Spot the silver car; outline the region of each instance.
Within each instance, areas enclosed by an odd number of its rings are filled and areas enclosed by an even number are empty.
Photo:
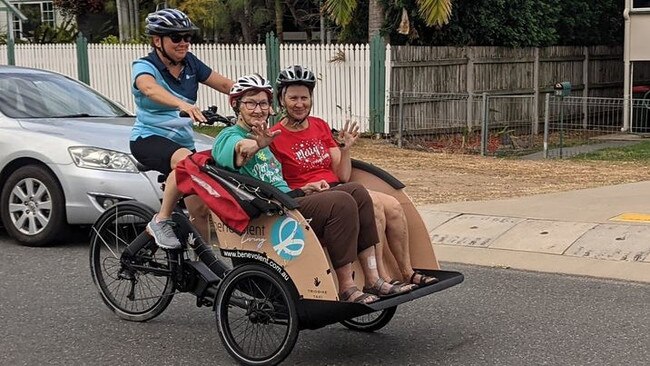
[[[8,234],[24,245],[42,246],[62,238],[69,225],[92,224],[106,208],[120,201],[136,199],[158,210],[161,194],[156,172],[140,173],[129,151],[129,136],[134,117],[122,107],[104,97],[86,85],[65,76],[48,71],[0,65],[0,217]],[[213,141],[210,137],[196,134],[197,149],[208,149]]]

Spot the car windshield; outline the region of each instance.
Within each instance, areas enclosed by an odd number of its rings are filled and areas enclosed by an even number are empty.
[[[116,117],[127,116],[123,109],[82,84],[57,74],[25,73],[0,73],[0,111],[5,115],[12,118],[35,118]]]

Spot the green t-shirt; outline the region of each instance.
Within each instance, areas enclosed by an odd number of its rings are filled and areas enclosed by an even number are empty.
[[[238,142],[246,138],[248,131],[238,125],[234,125],[223,130],[217,137],[212,149],[212,155],[217,165],[243,175],[249,176],[270,184],[274,186],[284,193],[291,191],[287,183],[283,178],[281,165],[268,147],[266,147],[258,151],[253,158],[248,161],[245,165],[239,168],[235,168],[235,147]]]

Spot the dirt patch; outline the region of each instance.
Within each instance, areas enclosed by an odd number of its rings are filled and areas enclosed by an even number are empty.
[[[486,200],[515,197],[650,180],[650,163],[556,160],[531,161],[418,151],[398,148],[384,140],[361,139],[353,149],[352,157],[373,164],[391,173],[406,185],[406,191],[413,200],[416,205],[462,201]]]

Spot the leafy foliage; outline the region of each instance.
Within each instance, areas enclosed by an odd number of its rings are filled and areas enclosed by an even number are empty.
[[[73,43],[77,37],[78,33],[76,25],[72,22],[72,18],[68,18],[58,26],[54,27],[48,25],[42,24],[34,31],[33,38],[34,43]]]
[[[347,26],[351,21],[358,4],[358,0],[326,0],[323,9],[332,19],[337,25]]]
[[[64,16],[73,17],[84,15],[87,13],[99,13],[103,11],[106,3],[109,0],[53,0],[53,4],[61,11]]]
[[[274,30],[274,13],[265,0],[187,0],[178,2],[177,7],[186,13],[201,30],[201,32],[206,38],[229,42],[243,41],[247,43],[253,43],[261,41],[265,33]]]
[[[450,22],[443,26],[438,26],[431,29],[421,20],[417,11],[417,0],[381,0],[385,7],[386,17],[383,31],[390,35],[392,44],[444,45],[463,46],[468,45],[522,47],[538,47],[552,45],[576,45],[621,44],[623,37],[623,2],[618,0],[603,0],[599,1],[583,0],[454,0]],[[400,19],[402,8],[408,9],[411,25],[415,33],[407,36],[399,34],[396,30]]]
[[[418,8],[418,12],[421,18],[427,26],[442,26],[447,23],[450,17],[452,9],[452,2],[449,0],[415,0]]]

